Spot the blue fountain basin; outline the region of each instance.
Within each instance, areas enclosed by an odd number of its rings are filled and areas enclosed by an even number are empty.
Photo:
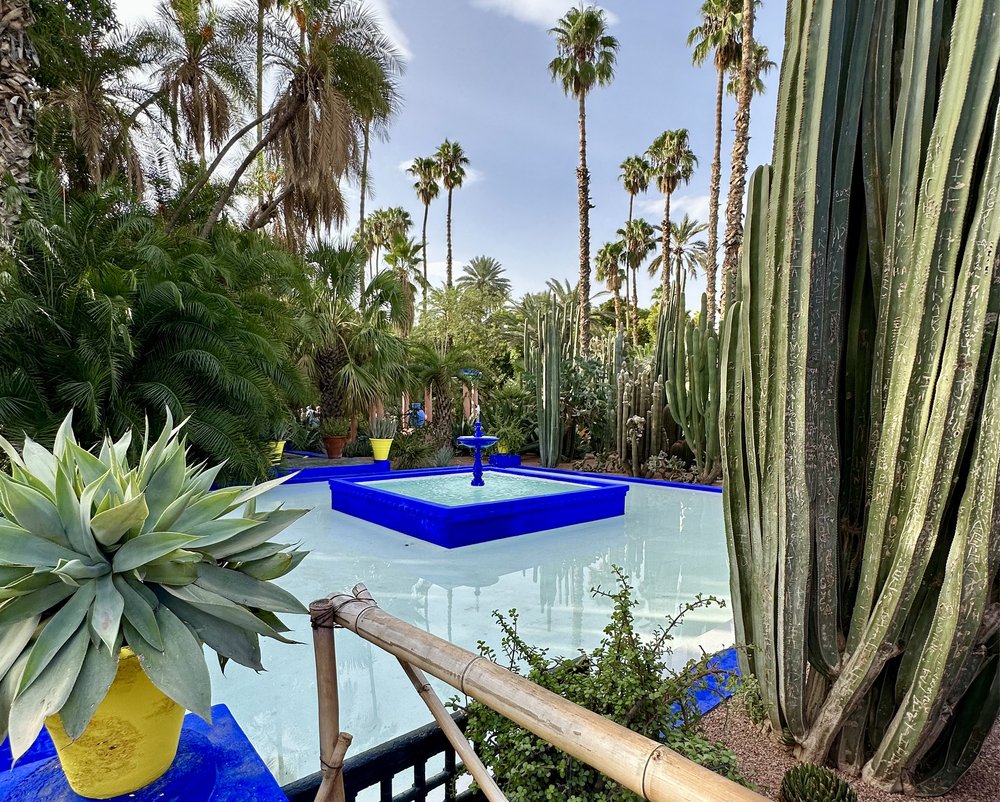
[[[478,447],[486,448],[495,444],[499,441],[499,437],[489,436],[461,436],[456,438],[458,443],[469,448],[474,449]]]
[[[484,468],[484,487],[471,487],[471,468],[449,468],[443,469],[396,472],[393,479],[374,479],[370,477],[348,477],[329,480],[332,509],[446,548],[454,548],[624,515],[628,484],[616,481],[560,474],[555,478],[543,471]]]

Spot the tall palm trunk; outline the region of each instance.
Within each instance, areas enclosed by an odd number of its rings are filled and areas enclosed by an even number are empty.
[[[614,303],[615,327],[616,335],[623,330],[623,325],[621,304],[620,291],[620,285],[616,283],[614,287]]]
[[[625,331],[627,335],[632,329],[632,313],[630,301],[630,279],[628,266],[624,267],[625,288],[624,286],[625,324]]]
[[[347,412],[343,384],[339,377],[341,372],[348,362],[347,356],[339,346],[320,350],[316,356],[317,383],[320,394],[320,401],[323,418],[335,418],[346,417]]]
[[[754,82],[752,48],[744,47],[742,56],[735,122],[735,131],[726,215],[726,230],[724,240],[724,257],[722,265],[723,301],[722,313],[727,310],[733,299],[743,233],[742,217],[748,153],[750,110]],[[754,0],[743,0],[742,42],[753,42]]]
[[[429,203],[425,203],[422,228],[422,248],[423,270],[423,276],[424,282],[422,292],[422,315],[426,315],[427,309],[428,275],[427,250],[427,227],[429,208]]]
[[[2,173],[8,173],[16,186],[23,188],[28,185],[30,178],[30,162],[35,146],[35,114],[32,96],[34,89],[32,70],[37,63],[37,55],[26,32],[33,21],[29,0],[0,0],[0,58],[5,64],[5,74],[0,77],[0,161]],[[6,205],[0,196],[0,229],[8,228],[17,222],[17,209]]]
[[[579,252],[580,257],[579,296],[580,311],[579,324],[579,341],[581,352],[585,353],[589,351],[590,335],[590,240],[589,213],[590,208],[589,189],[589,173],[587,165],[586,118],[585,96],[581,95],[579,99],[579,165],[577,170],[580,237]]]
[[[256,41],[256,117],[261,120],[263,113],[263,92],[265,5],[268,0],[257,0]],[[263,177],[265,169],[265,155],[263,151],[258,155],[258,169],[259,173],[258,188],[258,206],[263,206],[264,196]],[[263,122],[257,124],[257,141],[263,140]]]
[[[715,325],[717,301],[717,269],[718,231],[721,177],[721,151],[724,84],[724,68],[717,64],[717,84],[714,151],[711,169],[707,253],[707,257],[705,261],[708,325],[711,329]]]
[[[661,265],[661,292],[660,303],[661,309],[665,309],[668,303],[670,280],[670,217],[671,191],[665,193],[661,240],[662,244]]]
[[[365,231],[365,209],[368,179],[368,165],[370,145],[370,121],[366,120],[363,132],[363,154],[360,181],[359,237],[359,238],[364,243]],[[361,272],[361,292],[363,292],[365,280],[364,269]]]
[[[632,333],[633,345],[638,347],[638,306],[637,285],[638,265],[632,266],[632,304],[633,308],[632,327]]]
[[[451,289],[453,285],[453,259],[452,236],[452,204],[453,188],[449,187],[447,201],[446,226],[447,249],[446,262],[446,288]]]
[[[631,315],[627,317],[626,324],[626,333],[631,332],[633,346],[638,346],[638,333],[637,322],[638,312],[636,280],[637,282],[637,272],[633,269],[631,296],[629,290],[629,266],[626,262],[625,271],[626,282],[625,291],[625,303],[627,313],[631,308]],[[634,204],[635,194],[630,192],[629,197],[628,224],[633,220]]]

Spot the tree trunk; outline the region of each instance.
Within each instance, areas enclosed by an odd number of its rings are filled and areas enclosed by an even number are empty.
[[[624,269],[625,285],[624,290],[624,305],[625,311],[624,322],[626,335],[632,330],[632,314],[630,298],[630,284],[631,284],[628,265]]]
[[[638,323],[639,313],[637,290],[637,280],[638,266],[632,266],[632,304],[633,308],[632,329],[633,346],[638,347]]]
[[[661,287],[660,306],[661,310],[666,309],[669,297],[670,277],[670,218],[671,192],[665,193],[661,238]]]
[[[446,220],[447,253],[446,258],[446,285],[447,289],[452,289],[453,283],[453,272],[452,261],[453,257],[452,242],[452,202],[453,188],[448,188]]]
[[[714,329],[716,318],[717,296],[717,268],[718,232],[721,176],[721,151],[724,84],[724,70],[720,65],[717,69],[717,84],[714,151],[711,169],[709,211],[707,246],[707,257],[705,261],[708,326]]]
[[[35,147],[35,109],[32,95],[35,89],[32,71],[37,64],[37,56],[27,32],[33,20],[29,0],[0,0],[0,61],[4,68],[0,80],[0,162],[4,165],[2,170],[10,175],[15,186],[24,189],[30,182],[30,163]],[[8,205],[0,193],[0,230],[17,224],[18,209]]]
[[[577,171],[580,238],[579,248],[580,264],[578,289],[580,306],[579,329],[579,344],[582,355],[588,353],[590,342],[590,237],[589,214],[590,209],[589,186],[589,173],[587,164],[586,117],[585,96],[581,95],[579,99],[579,165]]]
[[[346,354],[339,348],[327,348],[318,352],[316,356],[317,380],[323,417],[328,419],[346,417],[348,413],[343,383],[339,377],[341,371],[347,363]]]
[[[431,438],[435,445],[439,448],[453,443],[454,413],[454,400],[447,386],[442,387],[434,383],[432,387],[433,407],[433,418],[428,427]]]
[[[751,48],[744,48],[740,71],[740,79],[735,120],[735,135],[732,153],[732,163],[726,215],[726,230],[724,240],[724,257],[722,266],[723,302],[722,310],[723,315],[732,302],[739,262],[739,256],[743,233],[743,201],[746,181],[750,112],[754,76]],[[744,0],[742,37],[744,42],[753,42],[754,8],[753,0]]]
[[[615,327],[616,335],[621,332],[623,327],[622,316],[620,292],[620,287],[617,283],[614,288],[614,301]]]
[[[265,6],[266,0],[257,0],[256,41],[256,115],[259,121],[263,114],[264,44],[265,22]],[[265,156],[262,151],[258,157],[258,170],[260,174],[258,185],[258,206],[263,206],[264,194],[263,178],[265,171]],[[257,126],[257,141],[263,140],[263,123],[259,122]]]
[[[370,141],[370,122],[366,120],[363,132],[363,154],[360,181],[359,237],[360,241],[363,245],[365,236],[365,209],[368,180],[368,165]],[[359,292],[363,294],[365,283],[365,273],[362,268],[361,275],[361,281]]]
[[[425,316],[427,312],[428,274],[427,251],[427,227],[429,208],[429,203],[425,203],[422,228],[422,246],[423,268],[423,275],[424,283],[422,291],[422,315]]]

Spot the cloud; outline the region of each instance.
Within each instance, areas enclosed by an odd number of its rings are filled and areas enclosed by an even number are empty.
[[[709,195],[676,195],[671,198],[671,219],[676,222],[686,214],[692,219],[700,222],[707,223],[709,215]],[[664,202],[662,196],[642,199],[637,205],[640,212],[645,215],[654,215],[658,219],[662,218]]]
[[[462,186],[465,187],[482,182],[485,177],[483,172],[474,168],[465,167],[466,176]],[[398,170],[403,174],[407,174],[407,170],[412,166],[414,160],[411,159],[400,162],[397,166]]]
[[[566,0],[472,0],[473,6],[488,11],[494,11],[511,17],[525,23],[540,26],[547,29],[555,25],[559,18],[565,15],[568,7]],[[608,23],[612,25],[618,23],[618,17],[607,9],[602,9],[605,13]]]
[[[413,57],[408,38],[394,18],[390,8],[393,0],[367,0],[366,4],[380,20],[384,32],[392,41],[406,60],[411,60]]]

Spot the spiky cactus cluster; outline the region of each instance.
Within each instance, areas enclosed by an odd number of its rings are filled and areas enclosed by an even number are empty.
[[[811,764],[800,764],[787,771],[783,777],[779,797],[780,802],[857,802],[856,794],[849,784],[841,779],[831,770]]]

